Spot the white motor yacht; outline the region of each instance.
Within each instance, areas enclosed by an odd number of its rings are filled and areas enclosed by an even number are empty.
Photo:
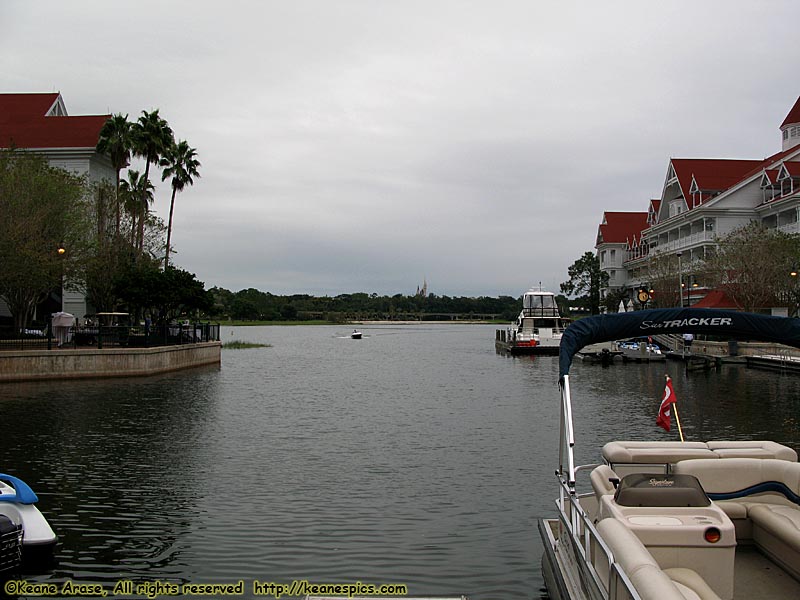
[[[513,326],[505,329],[496,330],[496,337],[495,344],[497,349],[513,354],[557,354],[562,335],[570,320],[560,316],[555,294],[546,291],[530,289],[523,296],[522,309]]]

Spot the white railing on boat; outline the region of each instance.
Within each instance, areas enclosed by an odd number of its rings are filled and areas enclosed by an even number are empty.
[[[580,505],[580,500],[562,478],[558,476],[560,493],[558,501],[559,519],[561,526],[567,530],[569,543],[579,565],[601,593],[610,600],[642,600],[625,572],[615,560],[613,553],[600,536],[589,517]],[[576,468],[576,472],[593,468],[598,465],[584,465]],[[564,538],[559,536],[560,543],[564,543]]]
[[[574,448],[575,444],[569,376],[565,375],[560,382],[561,396],[559,467],[556,476],[559,482],[559,497],[557,502],[560,523],[567,531],[570,545],[585,573],[606,596],[610,600],[642,600],[627,575],[615,561],[612,552],[599,535],[591,520],[582,507],[576,489],[576,477],[578,472],[594,469],[597,465],[584,465],[576,467],[574,461]],[[602,565],[602,570],[598,571],[597,565]],[[564,468],[565,461],[567,469],[565,473]],[[603,556],[597,555],[598,550]]]

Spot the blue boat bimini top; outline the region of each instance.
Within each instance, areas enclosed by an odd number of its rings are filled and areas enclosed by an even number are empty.
[[[568,374],[574,355],[582,348],[593,343],[645,336],[680,333],[707,334],[736,339],[747,339],[777,343],[800,348],[800,319],[777,317],[728,310],[687,308],[656,309],[600,315],[579,319],[568,326],[562,336],[559,353],[559,381]]]

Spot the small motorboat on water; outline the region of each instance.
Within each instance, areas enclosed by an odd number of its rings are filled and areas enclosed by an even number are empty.
[[[495,346],[499,350],[512,354],[557,354],[562,335],[570,320],[561,317],[554,293],[531,289],[523,295],[523,305],[520,313],[512,327],[496,330]]]
[[[362,332],[358,331],[359,330],[355,330],[351,333],[350,337],[353,339],[362,339]]]
[[[45,518],[35,505],[38,498],[31,488],[21,480],[13,476],[0,473],[0,581],[13,575],[21,569],[28,571],[45,568],[52,563],[57,537]]]
[[[648,310],[588,317],[574,323],[564,332],[559,353],[559,385],[561,392],[557,516],[538,521],[543,544],[542,571],[550,598],[569,600],[688,600],[748,600],[800,598],[800,464],[795,450],[772,441],[751,440],[695,442],[659,441],[611,441],[603,446],[599,463],[575,466],[575,441],[569,371],[574,355],[586,345],[631,337],[688,332],[772,342],[800,348],[800,320],[713,309],[680,308]]]

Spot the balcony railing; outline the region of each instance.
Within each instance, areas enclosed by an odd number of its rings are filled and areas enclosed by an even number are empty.
[[[680,250],[696,244],[699,244],[704,242],[715,241],[715,233],[711,231],[702,231],[668,242],[657,245],[660,251],[668,252]]]
[[[778,230],[784,233],[791,234],[795,234],[800,233],[800,222],[794,222],[778,225],[777,228]]]

